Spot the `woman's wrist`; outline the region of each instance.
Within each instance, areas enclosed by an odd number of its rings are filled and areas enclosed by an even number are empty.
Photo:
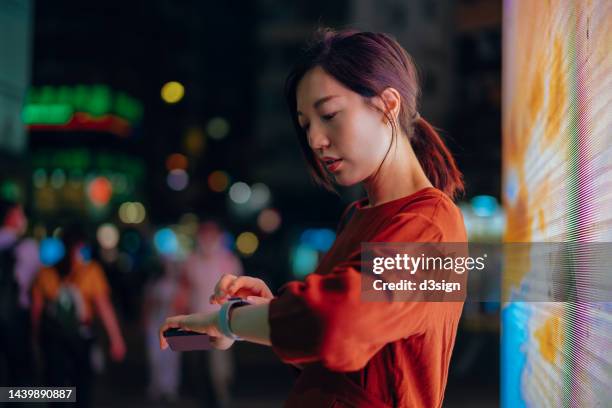
[[[232,311],[231,326],[234,333],[242,339],[259,344],[270,346],[270,330],[268,318],[269,310],[269,304],[260,304],[237,307]]]
[[[223,304],[217,315],[217,326],[222,334],[227,337],[234,340],[244,340],[239,336],[232,330],[231,323],[231,318],[234,310],[242,306],[250,305],[250,303],[242,299],[238,298],[233,298]]]

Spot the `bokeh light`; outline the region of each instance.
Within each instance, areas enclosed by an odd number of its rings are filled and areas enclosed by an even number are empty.
[[[47,266],[51,266],[55,264],[60,260],[61,260],[65,253],[65,249],[63,244],[61,240],[55,237],[51,237],[43,239],[40,243],[39,250],[39,254],[41,263]]]
[[[229,177],[227,173],[223,171],[218,170],[211,173],[208,178],[208,184],[210,189],[215,192],[222,192],[226,190],[229,184]]]
[[[179,224],[183,231],[188,234],[192,236],[196,234],[199,226],[199,219],[197,215],[192,213],[186,213],[181,216],[179,220]]]
[[[169,104],[173,104],[179,102],[183,98],[185,91],[184,86],[180,83],[175,81],[171,81],[165,84],[164,84],[161,90],[161,96],[164,101]]]
[[[109,201],[112,195],[112,186],[110,182],[106,177],[101,176],[93,179],[89,184],[87,190],[89,198],[94,205],[98,206],[102,206],[106,205]]]
[[[293,275],[298,278],[302,278],[315,270],[318,262],[318,252],[314,249],[308,246],[302,244],[295,247],[291,254],[291,266]]]
[[[225,138],[229,132],[230,128],[229,122],[225,119],[221,117],[216,117],[211,119],[210,119],[206,126],[206,131],[209,136],[213,139],[219,140]]]
[[[177,232],[176,234],[179,247],[179,255],[184,259],[193,250],[195,246],[195,242],[190,236],[185,233],[181,232]]]
[[[332,229],[308,229],[303,232],[300,238],[300,243],[318,251],[325,252],[331,247],[335,239],[335,233]]]
[[[176,169],[170,171],[167,177],[167,183],[169,187],[173,190],[177,191],[181,191],[185,189],[188,185],[189,179],[188,173],[184,170],[180,169]]]
[[[0,196],[5,199],[12,201],[20,201],[21,194],[21,188],[17,183],[12,180],[4,180],[0,185]]]
[[[189,155],[195,156],[199,156],[203,151],[206,145],[206,141],[204,133],[200,127],[192,127],[187,130],[184,139],[184,145],[185,149]]]
[[[246,203],[249,199],[251,195],[251,189],[246,183],[242,182],[235,182],[230,188],[229,193],[230,199],[234,202],[238,204],[242,204]]]
[[[12,180],[6,180],[0,183],[0,196],[5,199],[12,201],[20,201],[21,193],[20,188],[18,184]]]
[[[275,231],[280,227],[281,223],[281,218],[280,214],[277,210],[273,209],[265,209],[258,214],[257,223],[262,232],[271,233]]]
[[[271,196],[269,188],[263,183],[255,183],[251,188],[251,194],[249,202],[250,205],[253,209],[258,210],[268,205]]]
[[[98,241],[101,247],[105,249],[111,249],[116,247],[119,240],[119,232],[116,226],[110,223],[106,223],[99,226],[96,235]]]
[[[47,181],[47,175],[45,169],[39,168],[33,172],[33,184],[35,188],[40,188],[44,187]]]
[[[188,166],[188,161],[187,157],[182,154],[178,153],[170,154],[166,160],[166,167],[168,171],[179,169],[186,170]]]
[[[236,242],[236,247],[239,252],[243,255],[248,256],[252,255],[257,249],[259,245],[259,241],[257,237],[254,233],[250,232],[243,232],[237,237]]]
[[[492,196],[486,195],[480,195],[472,198],[470,202],[472,206],[474,212],[477,216],[486,217],[492,216],[497,211],[499,206],[496,198]]]
[[[66,175],[63,169],[55,169],[51,174],[50,181],[51,187],[55,189],[59,189],[63,187],[66,181]]]
[[[118,212],[120,220],[124,223],[129,224],[138,224],[143,222],[146,217],[146,210],[143,204],[139,202],[123,202],[120,207]]]
[[[178,250],[178,241],[176,235],[172,229],[168,228],[163,228],[155,233],[154,240],[154,244],[157,251],[165,255],[170,255],[175,254]]]

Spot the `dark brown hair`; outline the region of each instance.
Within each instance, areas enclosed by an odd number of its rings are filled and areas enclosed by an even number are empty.
[[[453,199],[464,191],[464,186],[461,173],[458,169],[451,153],[435,129],[424,119],[419,116],[417,107],[420,91],[417,70],[410,56],[392,36],[383,33],[365,32],[348,29],[339,31],[323,28],[316,31],[315,36],[289,74],[285,83],[285,96],[290,110],[291,118],[297,132],[298,140],[309,167],[310,172],[316,183],[334,192],[332,180],[315,156],[299,123],[297,113],[297,87],[300,81],[308,71],[318,66],[345,86],[363,97],[370,106],[369,99],[379,95],[387,88],[391,87],[397,90],[401,96],[401,107],[398,118],[400,129],[409,139],[421,166],[432,184]],[[397,123],[385,112],[383,112],[391,124],[394,138],[397,133]]]

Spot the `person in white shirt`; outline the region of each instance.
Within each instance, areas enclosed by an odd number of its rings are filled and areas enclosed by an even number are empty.
[[[219,305],[210,303],[210,294],[214,292],[216,283],[226,274],[237,275],[242,275],[243,271],[241,261],[224,244],[222,228],[216,223],[209,221],[201,224],[198,232],[196,250],[187,260],[184,267],[184,274],[183,287],[189,302],[188,309],[190,313],[197,312],[211,312],[219,310]],[[230,386],[233,379],[233,357],[230,350],[211,349],[200,353],[199,357],[206,360],[203,366],[208,366],[208,377],[206,383],[206,393],[203,397],[205,406],[227,407],[230,402]]]

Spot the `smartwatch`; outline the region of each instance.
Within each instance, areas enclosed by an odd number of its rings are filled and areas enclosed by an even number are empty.
[[[230,299],[222,305],[219,311],[219,316],[218,320],[219,328],[223,335],[234,340],[242,341],[243,339],[233,333],[230,328],[230,322],[229,320],[230,310],[235,307],[250,305],[251,303],[241,298],[234,297]]]

